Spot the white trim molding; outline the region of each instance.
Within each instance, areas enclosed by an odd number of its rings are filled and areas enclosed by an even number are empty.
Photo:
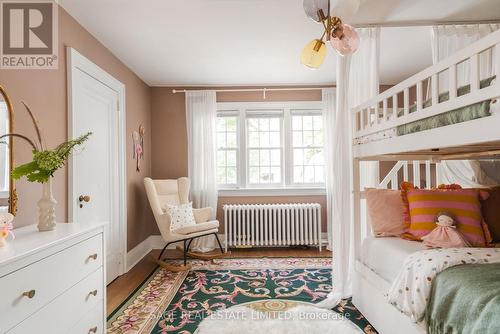
[[[118,96],[118,104],[117,108],[118,116],[118,154],[119,166],[118,187],[119,189],[117,194],[119,215],[116,220],[119,224],[119,235],[121,264],[120,265],[120,275],[126,272],[128,267],[127,262],[127,198],[126,159],[126,107],[125,103],[126,99],[126,89],[125,85],[74,49],[70,47],[66,47],[67,67],[67,86],[68,120],[68,138],[72,138],[75,131],[76,125],[73,116],[73,109],[72,88],[74,84],[74,75],[75,71],[81,71],[96,79],[117,92]],[[73,186],[75,182],[75,176],[73,171],[74,163],[74,156],[70,155],[68,162],[68,220],[72,222],[78,207],[76,203],[77,194],[75,192]]]

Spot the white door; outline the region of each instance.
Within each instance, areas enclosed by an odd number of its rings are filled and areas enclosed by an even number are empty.
[[[74,223],[91,222],[101,222],[106,223],[106,272],[107,284],[123,273],[124,243],[124,235],[122,226],[121,207],[122,195],[121,178],[123,157],[120,153],[123,140],[120,128],[121,117],[120,102],[123,91],[120,87],[113,87],[113,82],[107,82],[110,76],[79,54],[71,53],[71,93],[70,119],[71,137],[75,138],[88,132],[92,134],[82,150],[78,150],[72,157],[70,168],[70,217]],[[82,58],[86,61],[82,65],[77,61]],[[86,68],[91,65],[96,68]]]

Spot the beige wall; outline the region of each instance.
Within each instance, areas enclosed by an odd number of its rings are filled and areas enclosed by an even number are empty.
[[[15,131],[34,137],[34,133],[28,117],[21,106],[21,101],[25,101],[39,117],[42,129],[45,133],[49,147],[53,147],[67,139],[67,91],[65,46],[71,46],[126,85],[126,119],[127,149],[131,146],[131,131],[136,130],[141,123],[146,127],[145,146],[145,159],[141,173],[135,173],[134,164],[131,154],[127,154],[128,220],[128,249],[132,248],[154,232],[155,228],[142,185],[142,178],[151,174],[151,89],[102,45],[68,14],[60,7],[59,14],[59,70],[0,70],[0,84],[4,87],[14,103],[15,123]],[[16,227],[36,223],[37,217],[36,201],[41,197],[41,186],[37,184],[30,184],[23,180],[17,183],[19,198],[19,212],[14,223]],[[56,214],[59,221],[67,221],[67,170],[64,168],[56,173],[54,181],[54,195],[58,202]],[[31,156],[30,148],[23,142],[16,140],[16,164],[24,163],[30,160]]]
[[[180,93],[172,94],[172,88],[159,88],[152,88],[152,174],[154,178],[176,178],[188,175],[187,139],[184,94]],[[217,93],[217,102],[238,102],[242,101],[249,102],[274,101],[321,101],[321,90],[312,90],[310,91],[282,91],[268,92],[265,101],[261,92],[225,92]],[[217,212],[217,217],[221,223],[223,222],[222,209],[223,204],[253,203],[285,203],[316,202],[322,204],[322,216],[323,228],[326,232],[326,196],[282,196],[274,197],[266,196],[264,197],[219,197]]]

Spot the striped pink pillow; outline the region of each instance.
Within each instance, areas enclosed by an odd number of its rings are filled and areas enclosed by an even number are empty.
[[[430,232],[436,227],[435,220],[436,215],[441,212],[451,212],[456,218],[457,229],[472,246],[485,246],[485,237],[483,232],[480,197],[479,191],[475,189],[437,190],[426,190],[414,189],[407,192],[407,196],[411,221],[408,233],[419,239]]]

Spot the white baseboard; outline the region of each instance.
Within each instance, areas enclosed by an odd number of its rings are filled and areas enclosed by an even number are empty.
[[[142,259],[153,250],[159,249],[163,249],[166,244],[161,235],[151,235],[136,246],[127,253],[127,272],[131,269]],[[327,244],[327,234],[322,232],[322,241],[323,245]],[[219,238],[224,246],[224,234],[218,234]],[[175,249],[177,245],[172,243],[167,249]]]
[[[128,252],[127,255],[127,266],[126,270],[127,272],[131,269],[143,258],[152,250],[151,245],[151,240],[153,236],[150,236],[144,240],[135,247]]]

